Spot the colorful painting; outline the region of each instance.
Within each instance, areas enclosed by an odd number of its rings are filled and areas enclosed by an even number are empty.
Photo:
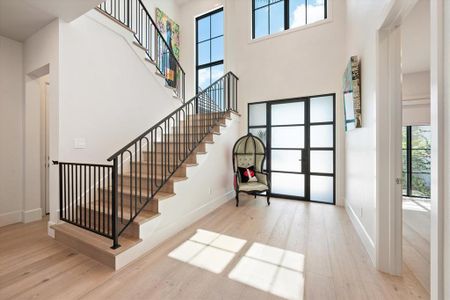
[[[344,101],[345,123],[345,130],[348,131],[353,129],[362,127],[361,100],[361,81],[360,60],[358,56],[352,56],[348,64],[343,77],[343,93]]]
[[[166,41],[174,55],[177,60],[179,59],[180,51],[180,26],[167,16],[163,11],[156,7],[156,25]],[[177,86],[177,79],[179,75],[177,71],[177,64],[175,59],[170,55],[169,56],[169,51],[162,51],[161,55],[163,56],[160,60],[162,64],[162,70],[164,70],[167,82],[170,86],[175,87]]]

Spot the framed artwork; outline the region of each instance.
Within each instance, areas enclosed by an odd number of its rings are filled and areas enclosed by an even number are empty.
[[[361,79],[360,60],[358,56],[352,56],[346,68],[343,78],[343,99],[344,103],[345,123],[345,130],[349,131],[353,129],[362,127],[361,100]]]
[[[163,11],[156,7],[155,15],[156,13],[156,25],[167,43],[170,49],[173,53],[176,59],[178,60],[180,55],[180,26],[167,16]],[[161,51],[160,54],[161,67],[166,78],[167,83],[172,87],[177,87],[177,80],[180,74],[178,74],[177,69],[177,65],[176,61],[173,56],[172,57],[167,49],[166,51]]]

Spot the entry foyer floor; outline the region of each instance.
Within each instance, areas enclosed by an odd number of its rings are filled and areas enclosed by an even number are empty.
[[[388,276],[374,269],[344,209],[333,206],[278,199],[272,199],[271,207],[267,207],[264,198],[258,199],[243,196],[240,207],[236,209],[234,201],[229,202],[170,239],[139,260],[116,272],[60,244],[47,236],[46,221],[25,224],[18,224],[0,228],[0,299],[215,299],[274,299],[278,298],[319,299],[428,299],[429,295],[405,265],[403,277]]]

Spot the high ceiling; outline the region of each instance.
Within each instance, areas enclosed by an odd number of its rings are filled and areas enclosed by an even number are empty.
[[[54,19],[59,17],[65,21],[69,22],[82,15],[103,1],[101,0],[0,0],[0,35],[19,41],[23,41],[28,37],[41,28],[50,23]]]
[[[430,0],[420,0],[404,21],[401,28],[402,42],[402,70],[404,74],[426,71],[430,69]]]

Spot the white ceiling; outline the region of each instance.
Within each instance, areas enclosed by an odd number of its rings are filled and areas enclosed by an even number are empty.
[[[402,42],[402,72],[406,74],[411,73],[426,71],[430,69],[430,0],[419,0],[417,4],[406,18],[401,26]]]
[[[0,35],[19,41],[23,41],[35,32],[49,23],[56,18],[60,18],[67,22],[72,21],[85,13],[103,1],[104,0],[0,0]]]

